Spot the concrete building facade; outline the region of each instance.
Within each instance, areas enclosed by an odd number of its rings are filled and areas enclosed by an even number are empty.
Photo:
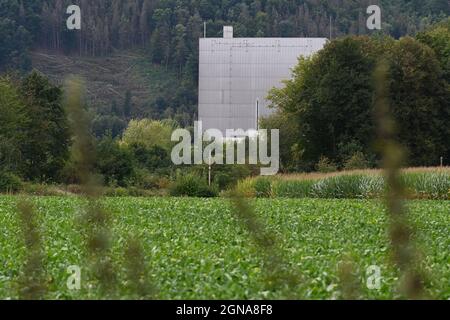
[[[299,56],[309,56],[323,48],[326,43],[327,38],[233,38],[233,32],[232,27],[224,27],[224,38],[201,38],[199,46],[199,119],[203,125],[203,130],[214,128],[220,130],[225,134],[226,129],[237,129],[250,130],[257,129],[258,119],[268,115],[274,111],[266,107],[270,104],[266,99],[271,88],[281,86],[283,80],[291,79],[291,70],[298,62]]]

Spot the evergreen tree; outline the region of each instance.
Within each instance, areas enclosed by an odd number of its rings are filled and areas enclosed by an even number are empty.
[[[19,173],[22,156],[21,150],[27,139],[25,128],[29,124],[29,119],[18,92],[14,83],[8,78],[0,78],[0,172],[7,171]]]
[[[450,118],[448,82],[444,80],[443,72],[434,52],[427,46],[411,38],[403,38],[396,43],[389,54],[391,65],[391,107],[398,126],[399,139],[409,152],[408,159],[408,164],[414,166],[431,166],[439,164],[439,158],[447,154],[449,149],[450,129],[448,125]]]
[[[132,110],[132,96],[130,91],[128,90],[127,89],[125,96],[125,98],[123,108],[123,113],[128,120],[131,116]]]
[[[23,161],[22,160],[23,170],[27,179],[42,181],[57,180],[60,172],[69,156],[68,150],[70,142],[69,128],[65,111],[62,105],[62,90],[58,87],[52,86],[47,79],[34,71],[25,78],[21,86],[21,94],[23,97],[29,121],[26,127],[26,140],[22,147]]]

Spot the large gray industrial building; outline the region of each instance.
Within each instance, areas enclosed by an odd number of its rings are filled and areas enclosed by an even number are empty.
[[[273,111],[267,107],[269,103],[266,98],[270,89],[274,87],[280,87],[282,80],[291,78],[291,69],[297,64],[299,56],[309,56],[323,48],[327,40],[326,38],[233,38],[233,27],[224,27],[224,38],[200,38],[199,51],[199,119],[203,125],[203,130],[214,128],[219,129],[225,134],[227,129],[241,129],[248,130],[257,129],[258,119],[269,114]]]

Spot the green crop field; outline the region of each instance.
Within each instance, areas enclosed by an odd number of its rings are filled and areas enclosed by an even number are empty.
[[[227,199],[156,198],[108,198],[101,201],[113,218],[111,222],[113,245],[111,254],[119,283],[116,290],[118,298],[128,298],[123,250],[126,237],[131,233],[140,239],[144,248],[146,263],[152,284],[156,288],[155,299],[277,299],[285,297],[281,291],[272,289],[266,277],[267,270],[261,252],[244,226],[240,223]],[[339,275],[340,262],[345,258],[354,265],[354,274],[359,280],[360,298],[398,298],[396,287],[398,272],[391,264],[387,221],[383,206],[379,201],[371,200],[277,199],[259,199],[251,201],[265,227],[276,236],[285,268],[299,274],[301,279],[291,295],[304,299],[341,298],[342,284]],[[43,242],[47,292],[45,297],[51,299],[75,299],[104,298],[96,289],[92,279],[86,276],[85,246],[79,220],[84,201],[74,197],[31,197],[38,214]],[[450,201],[410,201],[408,205],[411,224],[416,229],[415,240],[421,254],[421,263],[427,279],[427,293],[431,298],[450,299]],[[1,196],[0,201],[0,299],[17,299],[17,279],[24,261],[25,252],[16,210],[17,197]],[[67,289],[67,267],[78,264],[82,271],[82,288],[78,292]],[[366,286],[366,269],[373,264],[381,267],[381,289],[369,290]]]

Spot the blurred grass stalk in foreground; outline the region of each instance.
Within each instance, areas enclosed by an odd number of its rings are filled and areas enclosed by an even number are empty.
[[[21,230],[25,246],[26,259],[20,274],[18,283],[19,289],[19,298],[25,300],[36,300],[43,299],[46,291],[44,260],[41,237],[38,220],[35,210],[32,203],[25,199],[19,199],[17,206]]]
[[[147,271],[145,263],[145,253],[141,243],[138,238],[130,235],[127,240],[124,256],[125,260],[125,266],[127,273],[127,277],[128,285],[132,294],[133,294],[141,299],[145,299],[149,300],[153,299],[156,292],[156,290],[150,280],[150,275]]]
[[[83,101],[84,91],[82,79],[76,78],[71,78],[66,81],[66,108],[73,136],[72,156],[74,160],[77,174],[83,191],[82,193],[88,202],[84,215],[81,217],[83,230],[86,234],[86,240],[90,263],[90,269],[98,283],[100,289],[107,297],[112,297],[116,288],[116,276],[110,255],[111,245],[111,236],[109,228],[110,217],[108,213],[103,209],[99,203],[99,198],[101,194],[100,184],[93,175],[95,162],[95,148],[93,139],[89,133],[89,120],[87,114],[83,108]]]
[[[95,159],[95,149],[94,140],[89,133],[90,123],[87,114],[83,108],[83,85],[81,79],[71,78],[66,82],[67,101],[67,110],[74,138],[74,142],[72,151],[76,169],[82,186],[83,194],[88,202],[85,215],[81,219],[87,235],[87,246],[90,257],[91,270],[106,298],[114,297],[118,288],[118,280],[111,254],[112,247],[111,216],[101,205],[100,200],[102,193],[102,184],[99,178],[94,175]],[[145,256],[141,244],[135,239],[130,237],[127,241],[125,253],[125,258],[127,273],[127,284],[131,289],[132,295],[145,299],[150,299],[153,294],[153,288],[146,277]]]
[[[387,211],[390,221],[389,232],[394,261],[399,268],[401,280],[400,287],[401,294],[408,299],[419,299],[424,297],[423,286],[423,280],[419,269],[418,254],[413,242],[413,231],[408,222],[407,211],[405,207],[405,193],[404,186],[400,178],[400,172],[404,157],[403,147],[396,140],[396,129],[395,122],[390,112],[389,93],[389,65],[384,61],[380,61],[377,67],[374,76],[376,90],[375,103],[375,114],[378,125],[378,136],[377,147],[382,154],[387,188],[386,199]]]

